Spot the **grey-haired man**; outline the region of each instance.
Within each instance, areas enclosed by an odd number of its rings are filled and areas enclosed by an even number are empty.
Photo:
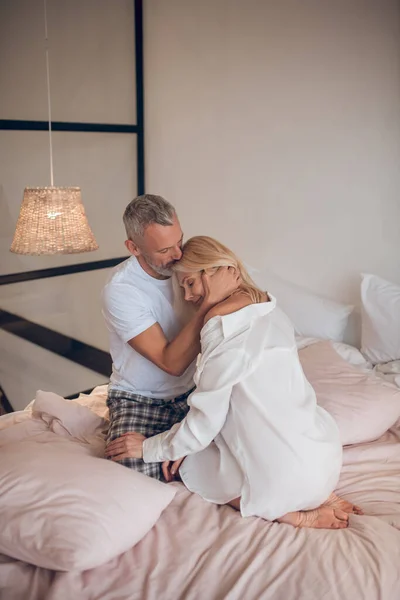
[[[183,233],[174,207],[162,197],[148,194],[135,198],[126,208],[123,219],[127,235],[126,246],[132,256],[113,270],[112,274],[103,291],[103,313],[109,332],[113,368],[107,402],[110,413],[110,425],[107,440],[107,444],[134,430],[148,437],[169,429],[184,418],[188,410],[187,399],[193,389],[194,361],[200,350],[200,333],[206,313],[216,304],[225,299],[236,286],[237,275],[227,269],[220,269],[211,279],[206,277],[206,293],[195,315],[182,327],[180,316],[175,312],[171,277],[173,264],[181,258],[182,252]],[[157,479],[163,479],[161,465],[157,463],[146,464],[140,459],[129,458],[122,445],[120,453],[111,457],[118,462]]]

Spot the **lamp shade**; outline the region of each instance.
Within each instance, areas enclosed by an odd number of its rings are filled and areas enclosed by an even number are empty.
[[[19,254],[36,255],[66,254],[88,252],[98,249],[98,245],[90,228],[81,199],[81,192],[79,187],[45,187],[43,188],[25,188],[19,216],[11,248],[11,252]]]

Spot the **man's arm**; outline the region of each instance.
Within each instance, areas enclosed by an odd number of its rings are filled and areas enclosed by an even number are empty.
[[[196,357],[200,351],[200,333],[204,320],[204,316],[208,312],[200,309],[189,322],[171,342],[168,342],[160,325],[157,322],[145,331],[128,342],[130,346],[161,369],[171,375],[176,376],[181,376]]]
[[[137,432],[129,432],[112,441],[107,445],[106,452],[107,457],[117,461],[126,458],[143,458],[144,462],[162,462],[168,460],[175,461],[187,455],[196,453],[207,447],[220,432],[226,420],[230,404],[232,388],[247,372],[251,364],[248,352],[240,343],[238,347],[228,348],[223,344],[204,365],[196,388],[187,401],[190,409],[186,416],[181,422],[174,425],[169,430],[148,438]]]
[[[211,278],[203,273],[203,281],[206,293],[204,299],[197,312],[170,343],[166,338],[160,325],[156,323],[140,334],[128,341],[129,345],[146,358],[171,375],[180,376],[194,360],[200,351],[200,332],[204,323],[204,318],[211,308],[226,298],[238,287],[238,276],[235,270],[230,268],[221,268]]]

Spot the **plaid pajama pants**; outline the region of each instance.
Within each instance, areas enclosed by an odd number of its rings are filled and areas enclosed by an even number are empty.
[[[111,389],[108,393],[107,405],[109,409],[110,423],[106,442],[110,442],[124,434],[132,431],[140,433],[147,437],[153,436],[168,430],[176,423],[180,422],[186,415],[189,409],[187,399],[192,390],[174,399],[167,401],[160,399],[154,399],[127,391]],[[145,463],[142,459],[127,458],[117,461],[123,465],[134,469],[146,475],[163,481],[161,463]]]

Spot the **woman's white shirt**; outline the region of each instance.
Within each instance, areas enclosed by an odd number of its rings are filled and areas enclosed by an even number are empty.
[[[242,516],[256,515],[271,520],[293,511],[313,508],[320,505],[333,490],[339,477],[342,461],[342,450],[338,428],[332,417],[317,405],[314,391],[305,377],[298,356],[293,328],[288,318],[276,305],[275,298],[269,302],[250,305],[229,315],[212,317],[203,328],[201,334],[202,353],[198,357],[195,381],[197,387],[188,400],[190,409],[185,419],[167,431],[146,440],[143,445],[145,462],[159,462],[187,456],[179,472],[186,486],[206,499],[221,504],[240,496]]]

